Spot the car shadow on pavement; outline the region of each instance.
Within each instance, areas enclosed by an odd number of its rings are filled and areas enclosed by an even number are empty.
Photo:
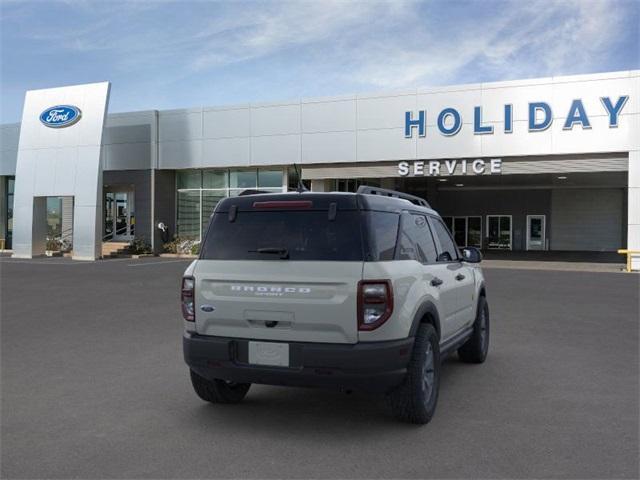
[[[198,408],[192,410],[189,421],[194,422],[206,429],[216,425],[222,428],[233,428],[238,434],[261,431],[267,434],[276,430],[304,436],[309,434],[349,432],[352,436],[354,429],[368,435],[382,429],[386,431],[393,425],[400,430],[415,428],[419,426],[399,422],[393,416],[383,394],[369,394],[361,392],[348,393],[339,391],[314,388],[276,387],[253,384],[247,396],[240,405],[215,405],[204,403]],[[455,354],[442,361],[440,403],[449,383],[458,381],[468,373],[467,365],[463,364]],[[437,410],[434,419],[439,415]]]

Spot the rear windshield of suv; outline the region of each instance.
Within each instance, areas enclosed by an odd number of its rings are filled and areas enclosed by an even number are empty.
[[[215,213],[203,243],[201,258],[214,260],[280,260],[363,261],[363,251],[360,227],[360,211],[339,211],[333,220],[329,220],[329,212],[314,210],[288,211],[239,211],[234,221],[229,221],[228,213]]]

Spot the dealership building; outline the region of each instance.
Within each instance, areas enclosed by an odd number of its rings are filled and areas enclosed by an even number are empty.
[[[353,191],[362,184],[400,190],[425,198],[444,218],[459,244],[504,251],[613,252],[621,248],[640,250],[640,70],[488,83],[266,103],[116,113],[108,114],[109,82],[27,91],[21,123],[2,125],[0,161],[0,236],[15,257],[28,258],[45,253],[52,237],[64,238],[76,259],[92,260],[101,256],[105,245],[138,239],[148,243],[157,253],[171,237],[200,240],[217,201],[249,189],[281,192],[296,186],[298,172],[313,191]],[[640,254],[632,262],[640,269]]]

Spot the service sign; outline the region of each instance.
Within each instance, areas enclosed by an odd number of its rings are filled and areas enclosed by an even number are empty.
[[[487,159],[479,159],[469,160],[465,159],[435,160],[427,161],[419,160],[411,162],[407,161],[398,162],[398,176],[433,176],[470,175],[490,175],[502,173],[502,159],[497,158]]]
[[[42,112],[39,118],[42,124],[50,128],[61,128],[70,126],[76,123],[80,120],[82,113],[80,109],[71,105],[60,105],[58,106],[51,107]]]

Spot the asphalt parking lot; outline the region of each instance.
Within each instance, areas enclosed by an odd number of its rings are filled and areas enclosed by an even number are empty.
[[[492,318],[492,345],[487,363],[476,366],[461,364],[454,356],[445,362],[437,414],[429,426],[419,427],[395,422],[381,397],[316,390],[253,386],[243,405],[216,406],[203,403],[193,394],[181,353],[181,324],[178,302],[179,277],[188,262],[167,259],[115,260],[84,264],[63,259],[20,261],[0,258],[1,301],[1,478],[281,478],[638,478],[639,376],[639,308],[640,276],[632,274],[492,269],[485,270]]]

